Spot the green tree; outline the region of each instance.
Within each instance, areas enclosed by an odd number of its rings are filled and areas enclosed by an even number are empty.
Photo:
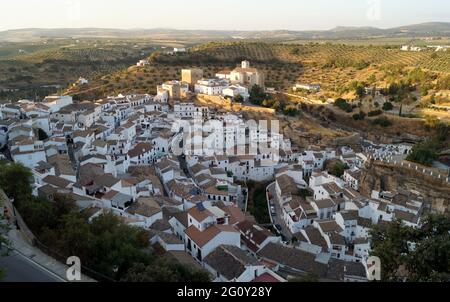
[[[258,85],[253,85],[250,91],[250,102],[253,104],[257,105],[261,105],[264,100],[272,98],[264,92],[263,88]]]
[[[140,263],[134,265],[121,280],[125,282],[209,282],[210,278],[209,274],[203,271],[192,269],[167,259],[159,259],[150,265],[146,266]]]
[[[431,166],[434,161],[438,158],[438,155],[435,149],[430,147],[427,143],[421,143],[417,145],[416,145],[411,152],[407,158],[407,160],[425,165],[430,166]]]
[[[374,125],[378,125],[382,127],[388,127],[392,125],[392,123],[388,118],[384,117],[380,117],[376,119],[372,122]]]
[[[359,83],[355,90],[356,95],[360,98],[362,98],[365,94],[365,90],[364,86],[360,83],[360,85]]]
[[[295,105],[290,105],[286,106],[283,110],[283,113],[286,115],[291,116],[295,116],[299,114],[299,111]]]
[[[390,102],[386,102],[382,105],[384,106],[382,107],[384,111],[389,111],[393,110],[394,107],[392,103]]]
[[[344,99],[340,98],[339,98],[335,101],[334,106],[335,106],[339,108],[344,111],[348,112],[349,113],[353,111],[353,109],[351,105]]]
[[[38,128],[38,139],[42,141],[44,141],[44,140],[48,139],[48,136],[46,132],[40,128]]]
[[[410,153],[407,158],[408,161],[416,162],[421,164],[430,166],[434,161],[438,159],[439,155],[439,150],[443,149],[448,148],[448,142],[450,127],[447,125],[440,123],[435,126],[435,134],[424,141],[420,143],[415,145]]]
[[[396,281],[405,279],[408,281],[438,281],[450,282],[450,216],[437,214],[424,216],[419,230],[408,227],[397,221],[391,223],[387,225],[378,225],[373,228],[371,232],[372,251],[371,255],[380,257],[382,268],[381,272],[383,281]]]
[[[337,177],[342,177],[344,174],[345,170],[348,170],[349,168],[347,164],[341,162],[337,162],[339,163],[336,163],[330,168],[328,172],[332,175],[336,176]]]
[[[367,114],[362,111],[361,111],[358,113],[353,115],[353,118],[355,121],[364,120],[366,116],[366,115]]]
[[[9,197],[13,198],[18,205],[22,200],[27,200],[31,196],[31,192],[30,179],[32,178],[32,174],[30,170],[22,165],[17,163],[0,162],[0,186],[5,192]]]
[[[44,227],[56,228],[58,222],[58,218],[56,212],[55,206],[46,199],[33,197],[29,197],[25,199],[21,199],[19,203],[17,208],[23,217],[26,218],[26,222],[29,228],[37,235],[39,235]]]

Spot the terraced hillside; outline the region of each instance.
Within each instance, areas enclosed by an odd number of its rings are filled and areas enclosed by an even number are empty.
[[[65,87],[75,81],[81,76],[88,78],[109,74],[125,68],[134,63],[143,56],[147,55],[155,49],[145,42],[139,41],[125,41],[94,39],[90,40],[68,40],[56,40],[28,43],[6,43],[0,44],[0,89],[12,89],[27,90],[41,88],[45,86],[60,86]]]
[[[126,70],[96,78],[92,85],[83,89],[71,90],[70,93],[78,94],[82,97],[95,97],[118,92],[129,92],[133,91],[151,93],[155,93],[156,85],[164,81],[179,78],[181,68],[196,67],[202,68],[207,76],[213,76],[218,70],[234,68],[241,60],[246,59],[251,61],[252,65],[266,72],[266,85],[287,91],[296,82],[320,83],[327,97],[336,97],[340,88],[355,80],[366,80],[371,74],[377,74],[377,81],[382,82],[388,75],[382,72],[383,68],[395,65],[413,69],[419,67],[436,73],[437,77],[450,73],[450,51],[444,52],[425,51],[421,52],[401,52],[398,47],[368,46],[360,46],[312,43],[300,45],[283,44],[232,42],[234,43],[210,43],[193,48],[188,52],[171,55],[167,54],[153,54],[150,58],[151,64],[143,68],[131,67]]]

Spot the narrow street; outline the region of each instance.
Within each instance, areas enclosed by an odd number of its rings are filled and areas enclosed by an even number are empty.
[[[5,269],[5,276],[2,282],[66,282],[64,279],[46,269],[35,262],[14,250],[10,251],[8,255],[0,258],[0,267]]]
[[[266,193],[268,206],[270,215],[271,215],[271,219],[275,229],[276,229],[276,225],[282,226],[281,227],[281,234],[284,238],[287,242],[288,241],[292,240],[293,236],[293,235],[287,227],[282,216],[283,212],[275,190],[275,182],[274,182],[267,187]],[[270,208],[274,205],[275,209],[276,215],[272,216]],[[272,200],[268,199],[270,194],[272,196]]]

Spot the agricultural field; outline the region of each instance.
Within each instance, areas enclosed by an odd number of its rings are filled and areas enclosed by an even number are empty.
[[[90,79],[94,77],[115,72],[122,69],[126,68],[140,59],[161,48],[145,41],[93,39],[80,40],[70,39],[50,40],[28,43],[0,43],[0,90],[7,90],[1,92],[0,98],[29,97],[37,92],[47,93],[48,87],[64,88],[73,83],[80,77],[84,77]]]
[[[292,86],[297,82],[308,83],[317,83],[321,85],[321,92],[316,94],[303,93],[303,96],[324,104],[329,100],[341,97],[358,102],[353,86],[357,83],[376,86],[387,89],[391,83],[410,82],[417,87],[417,93],[408,94],[403,102],[394,103],[394,110],[386,114],[398,115],[401,105],[404,113],[411,117],[424,118],[429,115],[436,117],[443,121],[450,120],[449,112],[441,109],[430,109],[429,106],[445,102],[446,97],[433,97],[449,88],[450,66],[450,51],[444,52],[425,51],[421,52],[402,52],[399,47],[383,46],[362,46],[326,43],[295,44],[243,42],[214,42],[193,47],[186,53],[180,53],[172,55],[156,52],[149,57],[150,65],[143,67],[132,66],[114,73],[96,77],[92,83],[86,87],[76,87],[67,91],[81,99],[94,99],[113,94],[134,92],[155,94],[157,85],[165,81],[180,78],[180,69],[194,67],[203,69],[206,77],[211,77],[221,70],[234,68],[244,59],[250,60],[252,65],[265,72],[266,86],[275,88],[280,91],[291,93]],[[379,109],[376,105],[381,106],[386,100],[376,101],[366,97],[359,105],[366,113]]]
[[[376,46],[360,46],[312,43],[304,45],[257,43],[209,43],[190,49],[189,53],[182,53],[174,55],[162,54],[156,54],[150,57],[151,65],[141,68],[132,67],[119,72],[98,77],[90,87],[81,91],[71,91],[71,93],[94,92],[99,89],[101,93],[112,93],[119,91],[155,92],[156,85],[164,81],[179,78],[181,68],[198,67],[203,69],[206,76],[213,76],[217,71],[234,68],[243,58],[251,61],[252,65],[266,72],[266,86],[288,91],[297,82],[318,83],[322,85],[323,97],[338,97],[341,89],[355,80],[365,81],[374,73],[378,83],[384,83],[388,80],[389,74],[383,71],[386,67],[395,66],[401,66],[407,68],[421,68],[440,75],[450,73],[450,51],[444,52],[425,51],[421,52],[403,52],[396,48]]]

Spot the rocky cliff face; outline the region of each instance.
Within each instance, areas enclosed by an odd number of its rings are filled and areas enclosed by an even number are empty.
[[[407,142],[410,143],[417,143],[423,141],[424,138],[430,135],[426,130],[421,121],[412,119],[400,119],[394,116],[389,117],[394,123],[394,125],[385,128],[381,128],[377,126],[373,126],[371,122],[374,118],[368,118],[363,121],[354,121],[351,115],[342,112],[334,110],[324,105],[321,106],[301,103],[301,109],[321,122],[327,127],[341,129],[351,133],[358,133],[363,137],[377,143],[387,144]]]
[[[419,192],[424,198],[431,205],[432,209],[443,213],[445,212],[450,213],[450,184],[431,177],[407,168],[390,165],[385,163],[374,162],[368,164],[363,171],[361,179],[361,193],[370,196],[372,190],[383,191],[398,190],[396,189],[413,190]]]

